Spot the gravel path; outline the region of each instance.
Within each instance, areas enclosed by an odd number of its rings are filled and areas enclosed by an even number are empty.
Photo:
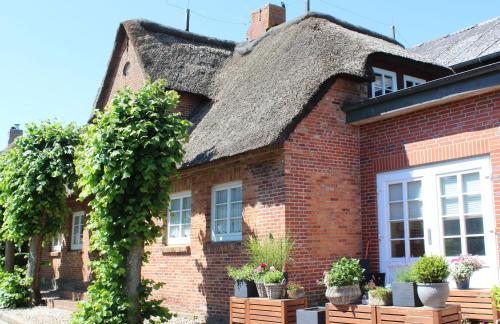
[[[44,306],[37,306],[39,307],[27,308],[22,308],[7,310],[0,310],[0,320],[7,321],[10,319],[16,321],[20,323],[33,324],[65,324],[70,322],[72,312],[68,310],[48,308]]]

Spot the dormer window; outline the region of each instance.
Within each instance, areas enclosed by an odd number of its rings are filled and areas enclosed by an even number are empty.
[[[404,75],[404,87],[407,88],[415,86],[422,84],[426,82],[426,80],[421,79],[407,75]]]
[[[373,67],[373,70],[375,78],[374,82],[372,82],[372,97],[375,97],[391,93],[397,91],[397,82],[396,73],[394,72]]]

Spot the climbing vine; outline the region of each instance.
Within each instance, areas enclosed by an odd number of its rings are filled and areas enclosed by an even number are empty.
[[[80,323],[138,323],[145,319],[168,320],[171,315],[168,310],[160,306],[160,301],[149,299],[151,292],[162,285],[148,280],[141,280],[140,269],[142,262],[147,262],[147,254],[143,252],[144,244],[152,243],[161,233],[161,228],[155,222],[165,211],[168,206],[172,180],[183,157],[183,146],[188,140],[189,122],[181,118],[175,111],[180,96],[174,91],[168,91],[163,80],[152,83],[148,81],[136,94],[127,89],[118,92],[109,107],[102,112],[97,112],[92,124],[87,126],[82,136],[82,144],[77,151],[76,168],[82,199],[89,198],[91,207],[87,227],[91,232],[91,249],[99,252],[99,259],[91,264],[96,279],[88,290],[88,300],[80,304],[80,310],[74,315],[74,321]],[[140,262],[134,267],[134,261],[138,256]]]

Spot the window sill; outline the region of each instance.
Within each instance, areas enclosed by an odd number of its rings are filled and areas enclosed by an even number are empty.
[[[61,251],[51,251],[50,253],[50,257],[60,257],[61,255]]]
[[[206,249],[211,252],[220,253],[235,251],[237,251],[241,249],[242,245],[242,240],[237,240],[239,241],[222,241],[218,242],[212,241],[206,243]]]
[[[190,246],[188,245],[181,245],[177,246],[163,246],[161,249],[161,251],[163,255],[170,254],[189,254],[190,252]]]

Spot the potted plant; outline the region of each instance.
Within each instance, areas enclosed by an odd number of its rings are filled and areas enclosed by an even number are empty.
[[[469,285],[470,279],[473,273],[483,268],[483,264],[477,257],[470,255],[465,255],[458,258],[451,260],[451,276],[455,281],[456,285],[458,289],[469,289]]]
[[[411,267],[408,268],[404,269],[397,274],[395,281],[391,284],[393,305],[395,306],[410,307],[418,307],[423,306],[418,296],[417,291],[416,280]]]
[[[383,287],[375,287],[374,289],[370,289],[368,292],[368,303],[369,305],[378,306],[387,306],[392,304],[392,293],[391,289]]]
[[[424,306],[438,308],[445,307],[449,294],[449,285],[446,280],[450,273],[448,264],[444,258],[440,256],[423,256],[413,265],[413,271],[417,284],[417,293]]]
[[[363,270],[359,264],[359,260],[346,258],[345,257],[333,263],[331,269],[325,273],[324,279],[324,283],[327,287],[325,295],[332,304],[340,304],[340,305],[353,303],[359,299],[362,294],[359,284],[364,280],[363,274]]]
[[[256,297],[258,296],[257,289],[254,281],[253,280],[254,271],[254,267],[248,264],[238,268],[229,266],[227,269],[228,276],[234,280],[234,296],[243,298]]]
[[[284,274],[280,271],[271,266],[269,267],[269,271],[265,273],[262,277],[264,283],[267,296],[270,299],[281,299],[285,297],[285,288],[286,286]]]
[[[261,263],[258,267],[254,269],[253,276],[254,282],[255,282],[258,294],[258,297],[262,298],[266,298],[267,297],[267,293],[265,287],[263,279],[263,277],[267,272],[267,264],[263,263]]]
[[[297,284],[291,283],[287,285],[287,293],[289,298],[293,299],[297,299],[305,297],[305,291],[303,287]]]

